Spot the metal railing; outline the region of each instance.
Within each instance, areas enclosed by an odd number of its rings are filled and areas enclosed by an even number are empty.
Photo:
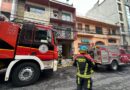
[[[114,35],[118,36],[122,35],[118,32],[114,33],[104,32],[104,31],[101,33],[97,33],[95,29],[85,29],[87,30],[83,29],[79,30],[80,29],[76,29],[77,33],[92,34],[96,34],[103,35],[108,35],[113,36]]]

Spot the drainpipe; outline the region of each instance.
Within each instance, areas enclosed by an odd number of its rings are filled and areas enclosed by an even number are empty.
[[[2,0],[0,0],[0,14],[1,16],[2,6]]]
[[[14,20],[16,16],[14,15],[16,15],[17,5],[18,0],[13,0],[12,2],[12,6],[10,18],[10,21]]]

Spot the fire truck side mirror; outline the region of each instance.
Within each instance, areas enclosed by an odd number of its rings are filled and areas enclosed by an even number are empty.
[[[51,39],[52,40],[50,36],[48,36],[47,39],[48,43],[51,43]]]
[[[5,17],[1,16],[0,17],[0,21],[5,21]]]

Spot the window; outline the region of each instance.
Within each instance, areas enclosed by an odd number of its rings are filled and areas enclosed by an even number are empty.
[[[111,35],[111,29],[109,27],[108,31],[108,35]]]
[[[96,33],[99,34],[103,34],[102,29],[101,27],[96,27]]]
[[[123,21],[123,17],[122,13],[119,13],[120,19],[122,21]]]
[[[112,30],[112,35],[116,35],[116,30]]]
[[[130,32],[130,7],[129,6],[125,6],[127,19],[128,24],[128,28]]]
[[[126,35],[122,35],[123,43],[127,42],[126,41]]]
[[[82,30],[82,24],[80,23],[78,23],[78,30]]]
[[[58,11],[57,10],[53,10],[53,18],[59,19],[58,18]]]
[[[43,14],[45,12],[45,8],[35,7],[37,6],[26,5],[26,10],[27,12],[31,12],[39,14]]]
[[[32,38],[33,30],[35,27],[33,24],[28,24],[30,23],[26,24],[23,24],[22,29],[20,32],[19,38],[19,42],[20,46],[22,44],[31,44],[33,39],[32,40],[33,36]]]
[[[122,4],[118,3],[118,7],[119,11],[122,11],[121,5]]]
[[[121,31],[124,32],[124,25],[125,24],[121,23]]]
[[[66,13],[62,13],[62,20],[69,21],[71,21],[71,14]]]
[[[27,31],[23,30],[20,32],[19,43],[19,44],[30,43],[32,40],[32,30],[25,30]]]
[[[86,32],[89,31],[89,25],[85,25],[85,30]]]
[[[65,33],[65,37],[66,39],[70,39],[71,37],[71,28],[66,28]]]
[[[47,40],[47,31],[43,30],[37,30],[35,34],[35,41],[41,42],[39,41],[43,40]]]
[[[114,39],[108,39],[108,42],[111,43],[116,43],[116,40]]]

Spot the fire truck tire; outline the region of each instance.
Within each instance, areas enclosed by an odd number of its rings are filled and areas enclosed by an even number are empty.
[[[40,74],[40,69],[38,65],[34,63],[28,62],[24,63],[21,64],[16,66],[13,71],[12,74],[12,83],[16,86],[23,86],[35,83],[39,78]]]
[[[118,68],[118,62],[116,61],[112,61],[111,65],[110,66],[111,70],[112,70],[116,71]]]

